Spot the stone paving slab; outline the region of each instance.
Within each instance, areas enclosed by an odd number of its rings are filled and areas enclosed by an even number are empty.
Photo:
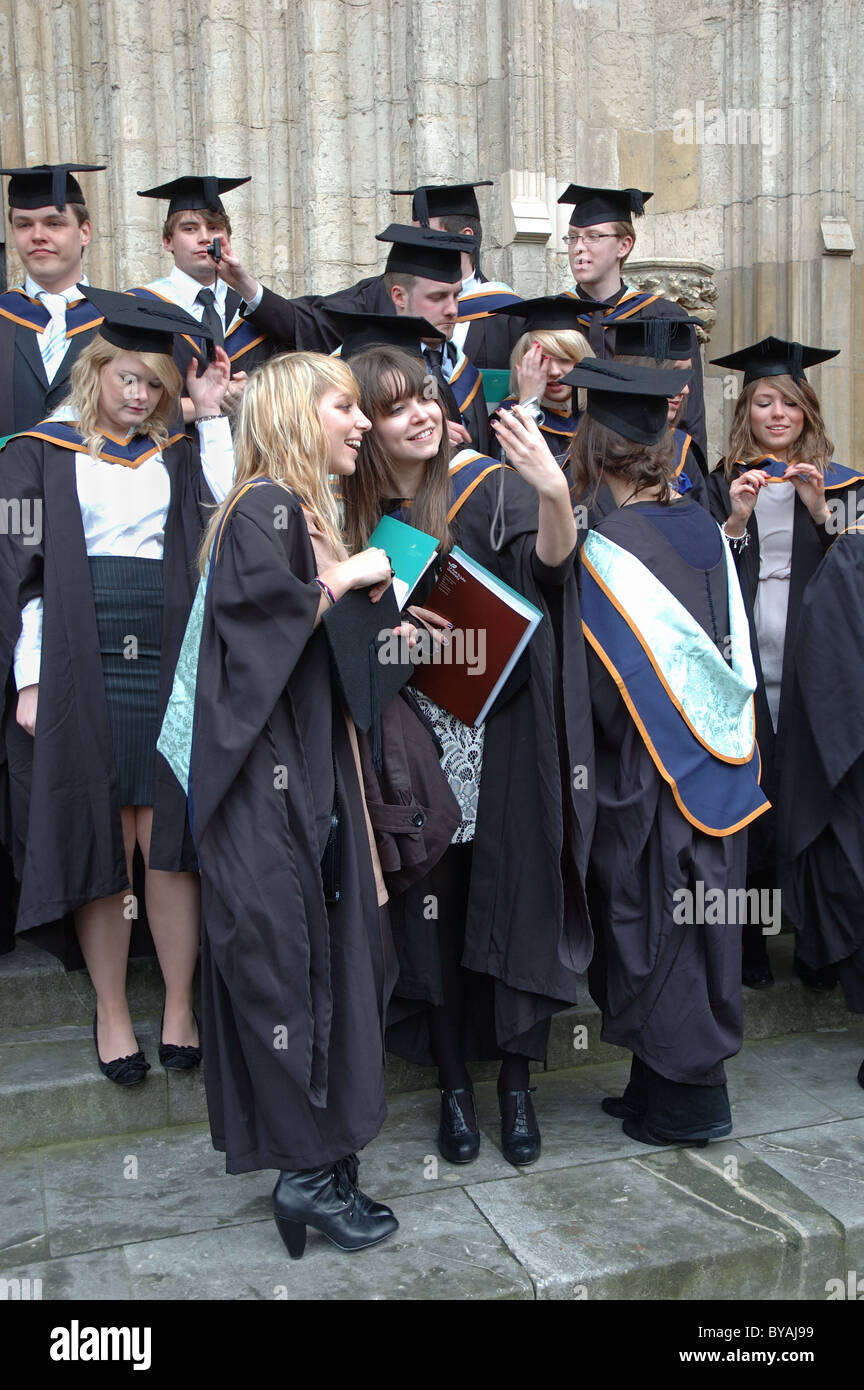
[[[821,1028],[814,1033],[801,1036],[755,1042],[748,1047],[748,1053],[771,1067],[777,1076],[778,1086],[791,1084],[815,1097],[845,1118],[864,1117],[864,1088],[857,1084],[857,1073],[864,1055],[864,1021],[850,1021],[845,1027],[834,1029]]]
[[[392,1203],[401,1229],[379,1246],[349,1254],[340,1251],[317,1232],[308,1231],[306,1252],[300,1261],[289,1259],[272,1219],[188,1236],[129,1245],[124,1250],[135,1297],[140,1300],[160,1299],[417,1300],[477,1300],[534,1299],[532,1283],[493,1229],[462,1190],[406,1196]]]
[[[3,1272],[2,1278],[8,1282],[17,1277],[30,1282],[25,1297],[64,1302],[130,1300],[133,1296],[130,1287],[126,1263],[122,1250],[111,1249],[33,1263]],[[12,1299],[20,1297],[24,1289],[7,1291],[6,1297]],[[36,1280],[41,1281],[37,1291]]]
[[[845,1247],[837,1262],[843,1267],[832,1270],[832,1274],[845,1279],[847,1271],[856,1270],[864,1276],[864,1119],[860,1118],[793,1131],[765,1134],[745,1140],[744,1144],[766,1164],[775,1169],[833,1216],[841,1226],[845,1235]]]
[[[0,1158],[0,1192],[2,1196],[2,1219],[0,1223],[0,1271],[27,1261],[44,1259],[50,1254],[45,1227],[41,1180],[38,1155],[34,1152]]]

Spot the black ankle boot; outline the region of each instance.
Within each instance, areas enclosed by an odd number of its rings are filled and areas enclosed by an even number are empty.
[[[530,1097],[535,1088],[522,1090],[506,1091],[499,1090],[499,1103],[501,1107],[501,1142],[503,1155],[513,1166],[527,1166],[539,1158],[541,1150],[541,1138],[532,1101]]]
[[[438,1147],[442,1157],[451,1164],[466,1164],[475,1160],[479,1152],[480,1138],[473,1090],[469,1087],[441,1091],[441,1108],[438,1138]]]
[[[606,1097],[601,1100],[601,1107],[605,1113],[620,1119],[637,1120],[647,1111],[649,1100],[649,1092],[650,1070],[635,1054],[631,1063],[630,1079],[622,1097]]]
[[[276,1224],[291,1257],[298,1260],[304,1252],[307,1224],[320,1232],[344,1251],[358,1250],[376,1244],[398,1229],[398,1221],[388,1207],[369,1198],[357,1186],[358,1160],[353,1154],[335,1163],[312,1170],[282,1171],[273,1192],[273,1205]]]

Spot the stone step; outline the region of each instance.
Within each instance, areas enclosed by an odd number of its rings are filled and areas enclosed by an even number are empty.
[[[17,1024],[0,1032],[0,1150],[206,1121],[207,1117],[202,1073],[164,1072],[157,1060],[161,996],[155,963],[146,961],[131,962],[129,995],[139,1041],[153,1067],[143,1085],[125,1089],[109,1082],[97,1071],[92,1040],[93,993],[86,972],[66,973],[54,959],[27,947],[0,959],[0,1016]],[[777,984],[766,991],[745,990],[745,1032],[753,1040],[824,1029],[845,1029],[850,1021],[838,989],[828,995],[804,989],[791,972],[791,939],[782,937],[773,947]],[[620,1060],[623,1051],[600,1040],[600,1013],[590,1001],[554,1017],[546,1063],[535,1065],[535,1073]],[[387,1078],[389,1096],[435,1087],[435,1072],[390,1057]],[[476,1081],[493,1079],[498,1067],[493,1062],[471,1068]],[[18,1007],[12,1007],[18,981]]]
[[[289,1261],[270,1217],[271,1172],[228,1177],[204,1125],[186,1124],[61,1143],[0,1157],[5,1216],[0,1242],[0,1282],[9,1296],[67,1300],[532,1300],[821,1300],[848,1286],[849,1272],[864,1269],[864,1211],[859,1197],[864,1157],[864,1092],[854,1080],[864,1049],[864,1026],[860,1021],[845,1029],[749,1043],[728,1066],[735,1132],[704,1149],[652,1149],[629,1139],[598,1104],[604,1094],[621,1092],[629,1069],[624,1061],[588,1064],[538,1077],[537,1104],[543,1136],[542,1158],[530,1169],[515,1170],[500,1155],[494,1081],[476,1086],[482,1135],[480,1158],[468,1167],[452,1168],[435,1154],[438,1093],[426,1091],[394,1096],[384,1129],[360,1157],[363,1189],[394,1207],[401,1229],[386,1243],[355,1256],[345,1256],[312,1230],[302,1262]]]

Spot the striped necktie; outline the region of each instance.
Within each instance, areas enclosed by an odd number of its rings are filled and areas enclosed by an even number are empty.
[[[62,295],[41,291],[38,297],[50,315],[49,322],[38,336],[39,346],[48,383],[52,383],[67,351],[66,320],[67,299]]]

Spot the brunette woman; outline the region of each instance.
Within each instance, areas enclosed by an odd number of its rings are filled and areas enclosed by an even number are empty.
[[[441,559],[455,542],[541,609],[544,617],[509,685],[481,728],[469,727],[427,699],[420,702],[442,745],[442,763],[463,813],[451,846],[432,873],[392,905],[400,974],[388,1038],[391,1048],[405,1058],[438,1068],[441,1102],[438,1148],[447,1161],[466,1164],[476,1157],[481,1139],[468,1061],[498,1059],[502,1149],[511,1163],[528,1165],[540,1155],[540,1136],[529,1091],[529,1060],[545,1056],[551,1015],[577,999],[577,976],[591,957],[591,936],[585,904],[584,874],[593,818],[592,752],[574,560],[577,536],[566,480],[532,421],[514,407],[495,428],[514,469],[467,450],[450,460],[442,415],[420,358],[392,348],[375,348],[351,358],[365,412],[373,422],[355,474],[345,480],[345,518],[349,548],[361,548],[385,511],[439,538]],[[423,606],[410,609],[422,620],[439,621]]]
[[[603,1109],[622,1120],[625,1133],[647,1144],[702,1143],[731,1131],[723,1062],[742,1045],[740,937],[733,927],[745,878],[746,826],[768,806],[759,789],[753,715],[753,672],[746,618],[735,571],[718,528],[704,508],[674,489],[667,403],[687,381],[683,373],[594,360],[583,363],[570,374],[570,384],[587,389],[587,409],[575,437],[571,464],[577,484],[588,496],[603,483],[617,504],[589,534],[582,551],[582,597],[597,756],[598,809],[589,880],[589,902],[598,945],[589,978],[603,1017],[603,1038],[633,1052],[630,1082],[622,1098],[606,1098]]]
[[[21,932],[75,912],[78,943],[96,992],[94,1040],[100,1070],[112,1081],[127,1086],[143,1080],[149,1066],[136,1041],[124,989],[134,902],[129,890],[136,843],[144,856],[147,916],[166,985],[160,1056],[163,1067],[194,1068],[201,1056],[190,991],[198,951],[199,892],[195,855],[186,824],[186,802],[175,783],[156,768],[156,739],[194,590],[194,562],[208,510],[232,485],[233,455],[228,422],[220,417],[220,403],[229,379],[228,361],[221,349],[200,378],[190,371],[187,387],[196,409],[200,450],[169,427],[182,382],[171,356],[174,335],[200,326],[175,306],[144,307],[129,297],[85,287],[83,291],[105,320],[72,369],[70,397],[53,417],[12,440],[3,452],[4,488],[38,524],[9,538],[3,550],[3,680],[11,668],[18,697],[8,683],[4,725],[11,791],[10,837],[22,886],[17,928]]]
[[[384,889],[361,792],[356,736],[334,689],[322,616],[351,589],[368,588],[376,600],[390,582],[391,567],[383,551],[371,548],[346,558],[328,475],[350,476],[369,423],[359,408],[357,386],[345,363],[313,353],[275,357],[250,376],[236,423],[237,482],[207,531],[201,555],[208,574],[198,661],[189,799],[203,886],[202,1002],[206,1036],[205,1078],[214,1146],[225,1152],[228,1172],[280,1169],[273,1197],[275,1220],[292,1258],[302,1256],[308,1224],[348,1251],[381,1241],[398,1227],[391,1211],[359,1191],[356,1152],[376,1136],[385,1115],[383,1017],[391,980]]]
[[[831,519],[838,508],[855,510],[856,492],[864,480],[860,471],[831,461],[832,448],[816,394],[804,376],[804,369],[835,357],[837,353],[771,337],[714,362],[744,374],[743,389],[737,399],[726,457],[709,478],[710,506],[732,545],[751,628],[754,664],[757,672],[757,735],[762,762],[762,786],[774,806],[778,798],[777,771],[782,761],[791,698],[789,653],[806,587],[838,528]],[[778,885],[776,854],[776,816],[771,813],[751,832],[748,868],[752,886],[774,890]],[[744,932],[744,983],[761,988],[773,982],[764,933],[758,924]],[[815,974],[802,962],[797,966],[806,984],[830,988],[831,978]]]

